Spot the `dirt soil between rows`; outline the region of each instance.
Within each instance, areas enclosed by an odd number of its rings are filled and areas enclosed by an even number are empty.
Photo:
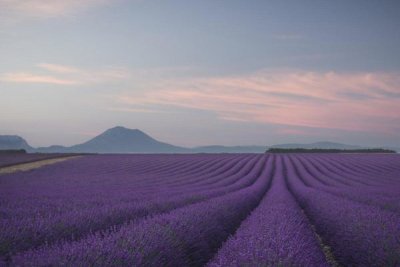
[[[67,157],[56,158],[50,159],[40,160],[33,162],[26,163],[22,163],[10,166],[0,168],[0,175],[2,174],[6,174],[23,171],[27,171],[39,168],[43,166],[49,165],[57,163],[71,159],[76,158],[82,156],[65,156]]]

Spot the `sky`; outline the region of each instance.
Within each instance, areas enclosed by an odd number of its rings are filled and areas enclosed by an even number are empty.
[[[229,145],[267,145],[291,142],[312,142],[324,140],[370,146],[400,146],[400,1],[340,0],[334,1],[298,0],[203,0],[199,1],[181,0],[0,0],[0,134],[17,134],[25,138],[32,146],[69,145],[83,142],[107,129],[118,125],[140,129],[159,140],[182,146],[192,146],[216,144]]]

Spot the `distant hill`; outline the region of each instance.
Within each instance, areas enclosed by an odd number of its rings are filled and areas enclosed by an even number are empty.
[[[261,153],[265,152],[266,148],[265,146],[221,146],[217,145],[211,146],[203,146],[192,148],[181,147],[158,141],[140,130],[136,129],[130,129],[118,126],[108,130],[88,141],[84,143],[76,145],[70,147],[58,146],[41,147],[36,149],[37,152],[46,153],[119,153]]]
[[[374,148],[366,149],[331,149],[313,148],[309,149],[303,148],[270,148],[265,152],[270,153],[362,153],[366,154],[371,153],[396,153],[396,151],[392,150],[379,148],[373,149]]]
[[[193,153],[264,153],[267,147],[265,146],[227,146],[214,145],[210,146],[203,146],[192,148]]]
[[[322,142],[317,142],[308,144],[292,143],[285,144],[281,144],[270,146],[270,148],[278,148],[293,149],[297,148],[312,149],[360,149],[364,147],[359,146],[343,144],[341,143],[337,143],[326,141],[320,141]]]
[[[47,153],[56,152],[81,153],[184,153],[188,153],[189,149],[160,142],[141,131],[137,129],[130,129],[118,126],[113,128],[109,129],[97,136],[84,143],[69,147],[57,146],[44,147],[38,148],[38,151]]]
[[[186,148],[176,146],[158,141],[138,129],[130,129],[119,126],[107,130],[101,134],[82,144],[76,145],[69,148],[71,152],[83,152],[106,153],[178,153],[187,152]]]
[[[0,150],[16,150],[23,149],[29,152],[30,152],[34,150],[22,137],[15,135],[0,135]]]
[[[13,135],[0,135],[0,150],[10,150],[23,149],[28,152],[51,153],[263,153],[270,148],[280,148],[291,149],[295,148],[314,149],[361,149],[366,147],[330,142],[326,141],[307,144],[292,143],[275,145],[269,147],[265,146],[227,146],[215,145],[190,148],[181,147],[158,141],[140,130],[136,129],[130,129],[118,126],[107,130],[99,135],[83,143],[68,147],[56,145],[45,147],[33,148],[21,137]],[[382,147],[384,148],[396,150],[400,152],[399,148]]]

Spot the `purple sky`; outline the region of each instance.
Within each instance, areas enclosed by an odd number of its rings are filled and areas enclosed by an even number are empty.
[[[192,146],[213,144],[236,145],[243,144],[266,145],[289,142],[311,142],[325,140],[372,146],[400,146],[400,7],[399,1],[244,1],[108,0],[69,0],[61,1],[39,0],[0,0],[0,134],[18,134],[24,137],[34,146],[57,144],[68,145],[82,142],[107,129],[117,125],[141,129],[157,139],[179,145]]]

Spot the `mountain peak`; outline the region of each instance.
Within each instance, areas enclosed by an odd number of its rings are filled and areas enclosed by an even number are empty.
[[[127,137],[146,138],[152,138],[142,131],[138,129],[131,129],[121,126],[116,126],[105,131],[101,134],[98,136],[104,136],[122,137]]]
[[[117,126],[107,130],[90,140],[82,144],[73,146],[71,149],[74,151],[83,151],[105,153],[133,153],[131,152],[140,153],[167,153],[184,151],[184,148],[178,147],[161,142],[160,142],[138,129],[131,129],[121,126]]]
[[[105,131],[134,131],[143,132],[138,129],[133,129],[127,128],[123,126],[116,126],[112,128],[111,128]]]

